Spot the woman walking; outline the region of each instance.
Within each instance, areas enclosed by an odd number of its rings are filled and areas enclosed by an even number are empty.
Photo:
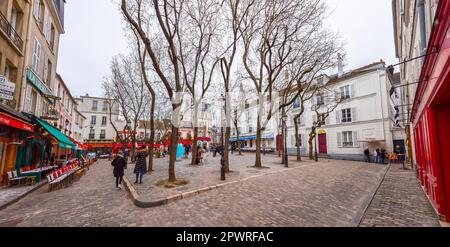
[[[139,150],[136,156],[136,164],[134,170],[134,174],[136,174],[136,179],[135,184],[139,183],[142,184],[143,177],[147,172],[147,168],[146,159],[147,155],[145,147],[144,147],[140,150]]]
[[[127,167],[127,163],[124,157],[122,152],[120,152],[114,159],[111,164],[114,168],[113,170],[113,174],[116,179],[116,188],[118,189],[122,189],[121,184],[123,179],[124,173],[124,169],[128,168]]]

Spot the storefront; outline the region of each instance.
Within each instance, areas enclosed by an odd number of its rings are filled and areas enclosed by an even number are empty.
[[[34,127],[30,122],[30,120],[23,116],[21,114],[3,106],[0,103],[0,185],[6,184],[8,181],[8,177],[7,172],[17,170],[16,166],[18,153],[19,150],[27,138],[28,137],[33,135]]]
[[[442,220],[446,221],[450,221],[450,157],[448,154],[450,151],[450,1],[440,1],[436,16],[436,23],[433,29],[429,43],[428,55],[425,59],[417,92],[413,109],[412,120],[414,131],[415,154],[418,176],[425,190]]]
[[[86,148],[88,153],[107,154],[111,154],[113,149],[113,143],[111,142],[106,142],[104,143],[85,143]]]
[[[42,153],[41,166],[49,160],[52,155],[55,155],[56,163],[63,163],[76,157],[77,145],[70,140],[67,136],[62,133],[57,129],[43,120],[35,116],[30,115],[30,117],[37,127],[36,126],[35,136],[33,140],[33,144],[38,145],[35,149],[33,145],[32,152],[28,147],[26,156],[27,161],[32,160],[36,160],[39,152],[34,150],[40,150]],[[24,162],[32,165],[37,162]],[[33,154],[29,155],[29,151]]]

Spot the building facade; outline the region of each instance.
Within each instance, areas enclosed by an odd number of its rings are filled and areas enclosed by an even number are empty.
[[[22,80],[24,73],[24,67],[25,55],[27,51],[25,41],[26,41],[29,28],[29,20],[31,5],[31,1],[27,0],[4,0],[0,2],[0,78],[2,85],[8,84],[8,86],[3,86],[0,90],[0,103],[6,105],[15,110],[19,110],[19,104],[21,96],[21,90]]]
[[[57,117],[54,119],[53,124],[56,127],[63,133],[73,138],[72,131],[73,119],[74,109],[77,103],[74,98],[71,94],[70,91],[62,78],[59,74],[56,74],[55,88],[56,88],[55,92],[56,96],[61,100],[56,100],[55,110],[56,108]]]
[[[26,40],[25,65],[21,91],[21,103],[20,110],[27,113],[30,113],[45,120],[54,121],[58,116],[56,115],[55,104],[59,99],[56,94],[56,71],[58,59],[59,45],[60,35],[64,34],[64,10],[65,0],[32,0],[31,12],[28,19],[29,28]]]
[[[394,137],[394,121],[392,121],[393,105],[388,96],[389,85],[386,76],[386,64],[382,61],[355,69],[350,72],[328,76],[324,75],[316,79],[316,82],[325,83],[328,92],[336,92],[345,99],[328,117],[323,120],[322,125],[317,131],[317,137],[313,143],[313,147],[317,146],[317,150],[321,156],[338,159],[359,160],[364,160],[364,149],[369,148],[373,154],[377,148],[393,152],[394,146],[398,145],[405,146],[405,141],[403,136]],[[313,105],[321,107],[327,105],[330,98],[323,94],[319,94],[304,103],[305,110],[299,121],[299,143],[302,155],[307,155],[309,148],[308,140],[314,123],[318,121]],[[241,145],[249,149],[255,149],[256,139],[257,103],[247,101],[244,112],[240,116],[239,120]],[[281,133],[281,112],[275,112],[272,118],[268,121],[262,134],[262,145],[276,150],[276,139]],[[301,110],[301,102],[297,99],[287,113],[287,146],[289,154],[296,154],[297,148],[294,117]],[[233,130],[233,137],[231,141],[237,141],[236,130]],[[264,108],[269,108],[268,103]]]
[[[93,97],[86,95],[87,96],[82,96],[76,99],[78,110],[86,119],[84,126],[80,126],[83,131],[83,143],[91,150],[103,152],[106,152],[111,149],[117,134],[111,122],[112,121],[118,130],[123,130],[126,124],[124,121],[119,118],[119,108],[118,104],[114,104],[114,109],[110,111],[108,101],[108,99],[99,97]]]
[[[449,138],[450,114],[450,28],[450,1],[427,0],[411,1],[393,1],[393,10],[396,50],[397,56],[400,60],[401,82],[405,89],[405,100],[403,104],[408,105],[405,125],[410,129],[411,139],[414,149],[414,162],[416,166],[418,177],[437,212],[443,221],[450,221],[450,215],[450,161],[447,154],[450,146]]]
[[[72,138],[78,142],[83,144],[84,142],[83,133],[85,126],[86,122],[86,118],[83,114],[78,111],[78,107],[79,106],[75,105],[72,117],[72,123],[71,128]]]

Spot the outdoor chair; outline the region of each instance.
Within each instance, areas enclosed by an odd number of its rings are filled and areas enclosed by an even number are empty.
[[[23,181],[27,180],[27,177],[18,177],[17,175],[17,171],[11,171],[13,172],[9,171],[11,172],[7,172],[9,180],[9,186],[12,186],[16,181],[19,185],[20,184],[22,180]]]

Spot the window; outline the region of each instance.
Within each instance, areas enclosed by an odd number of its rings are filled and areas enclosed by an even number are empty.
[[[345,123],[352,122],[352,112],[350,108],[346,109],[341,110],[342,114],[342,122]]]
[[[209,104],[203,104],[202,112],[207,112],[209,108]]]
[[[97,111],[98,109],[98,101],[94,100],[92,103],[92,111]]]
[[[41,45],[37,39],[38,38],[35,38],[34,45],[33,54],[32,63],[32,67],[36,73],[39,73],[39,69],[41,53]]]
[[[94,125],[95,127],[96,123],[96,116],[91,116],[91,125]]]
[[[89,135],[89,139],[95,139],[95,130],[93,129],[91,129]]]
[[[56,34],[55,28],[52,24],[51,26],[50,41],[50,48],[53,52],[55,48],[55,46],[54,48],[55,44]]]
[[[104,116],[102,118],[102,126],[106,126],[107,124],[107,118],[108,117]]]
[[[100,139],[106,139],[106,130],[102,129],[100,135]]]
[[[104,100],[102,110],[104,111],[108,111],[108,103],[109,102],[105,101]]]
[[[300,108],[301,104],[301,102],[300,98],[297,98],[294,102],[294,107],[295,109]]]
[[[34,4],[34,8],[33,10],[34,16],[39,23],[40,20],[40,16],[41,4],[41,0],[35,0]]]
[[[342,146],[345,147],[353,147],[354,145],[353,137],[353,133],[349,131],[345,131],[347,132],[342,132]]]
[[[291,140],[292,146],[298,147],[302,147],[303,146],[302,143],[302,136],[300,133],[298,136],[298,142],[297,144],[295,135],[292,135],[292,142]]]
[[[324,105],[325,101],[324,103],[324,95],[320,95],[316,96],[316,102],[318,106]]]
[[[319,78],[318,80],[317,78],[317,85],[319,86],[323,86],[324,84],[324,79],[323,78]]]
[[[33,89],[31,92],[31,113],[34,113],[32,114],[37,115],[37,109],[38,111],[37,102],[38,104],[37,99],[37,94]]]
[[[302,114],[297,120],[297,124],[301,126],[304,126],[305,124],[304,117]]]
[[[350,87],[349,85],[345,86],[344,86],[340,88],[341,96],[342,99],[349,99],[351,98],[351,94]]]
[[[326,117],[324,115],[320,115],[319,117],[318,115],[318,122],[320,125],[321,126],[327,125],[326,124]]]

